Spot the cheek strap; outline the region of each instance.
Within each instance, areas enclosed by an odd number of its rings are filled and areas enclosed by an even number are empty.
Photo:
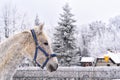
[[[35,52],[33,60],[33,64],[38,66],[42,68],[43,69],[46,65],[50,59],[57,56],[56,54],[51,54],[49,55],[38,43],[38,42],[34,29],[32,29],[31,32],[36,46]],[[46,58],[45,62],[41,65],[36,61],[38,52],[39,49],[46,57]]]

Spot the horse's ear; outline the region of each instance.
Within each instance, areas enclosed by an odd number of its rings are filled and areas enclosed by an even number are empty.
[[[41,34],[43,32],[43,28],[44,24],[41,24],[35,28],[36,32],[39,34]]]
[[[44,23],[42,23],[39,27],[40,31],[42,31],[44,26]]]

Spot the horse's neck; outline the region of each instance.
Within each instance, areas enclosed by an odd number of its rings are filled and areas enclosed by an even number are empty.
[[[20,64],[24,57],[22,54],[23,53],[24,43],[22,44],[20,43],[24,42],[25,38],[26,37],[20,37],[24,35],[22,35],[15,37],[12,39],[8,41],[10,43],[6,44],[7,42],[3,43],[5,44],[0,45],[1,46],[3,46],[1,47],[0,48],[0,52],[2,56],[0,56],[0,80],[10,80],[11,76],[11,74],[12,76],[14,72],[18,65]],[[6,47],[1,45],[7,45],[7,50]]]
[[[8,60],[7,62],[5,61],[5,62],[4,61],[2,62],[3,63],[3,66],[1,67],[2,70],[1,70],[1,73],[0,73],[0,80],[10,80],[10,78],[12,78],[11,76],[13,76],[13,74],[14,74],[15,70],[17,68],[23,59],[24,57],[22,55],[19,55],[19,53],[18,54],[17,53],[12,54],[12,56],[9,57],[9,60],[8,57],[4,57],[5,60]],[[9,54],[8,55],[9,55]],[[10,55],[11,55],[11,54]]]

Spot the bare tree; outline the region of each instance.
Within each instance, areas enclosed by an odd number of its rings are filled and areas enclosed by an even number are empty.
[[[26,20],[26,15],[25,12],[22,16],[20,26],[21,30],[27,29],[26,28],[27,26],[26,25],[25,18]]]
[[[16,5],[12,10],[12,32],[14,33],[16,29],[17,19],[18,13],[17,15],[17,10]]]
[[[2,12],[0,18],[0,20],[1,24],[0,22],[1,30],[2,32],[0,34],[3,34],[0,36],[2,41],[4,38],[8,38],[9,36],[14,34],[14,33],[19,31],[19,32],[25,29],[31,27],[29,26],[30,24],[29,20],[28,22],[29,18],[28,20],[26,13],[22,12],[23,13],[20,13],[16,6],[9,4],[5,4],[7,5],[3,6],[3,10],[0,12]]]
[[[8,38],[9,36],[9,31],[10,19],[10,13],[11,15],[10,10],[10,5],[5,5],[3,9],[2,18],[4,26],[5,38]]]

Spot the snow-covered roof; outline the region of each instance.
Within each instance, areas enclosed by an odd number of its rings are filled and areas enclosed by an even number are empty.
[[[91,57],[82,57],[81,62],[94,62],[95,60],[95,58]]]
[[[103,57],[105,56],[101,55],[96,58],[105,58]]]
[[[120,53],[108,53],[107,55],[116,63],[120,63]]]

